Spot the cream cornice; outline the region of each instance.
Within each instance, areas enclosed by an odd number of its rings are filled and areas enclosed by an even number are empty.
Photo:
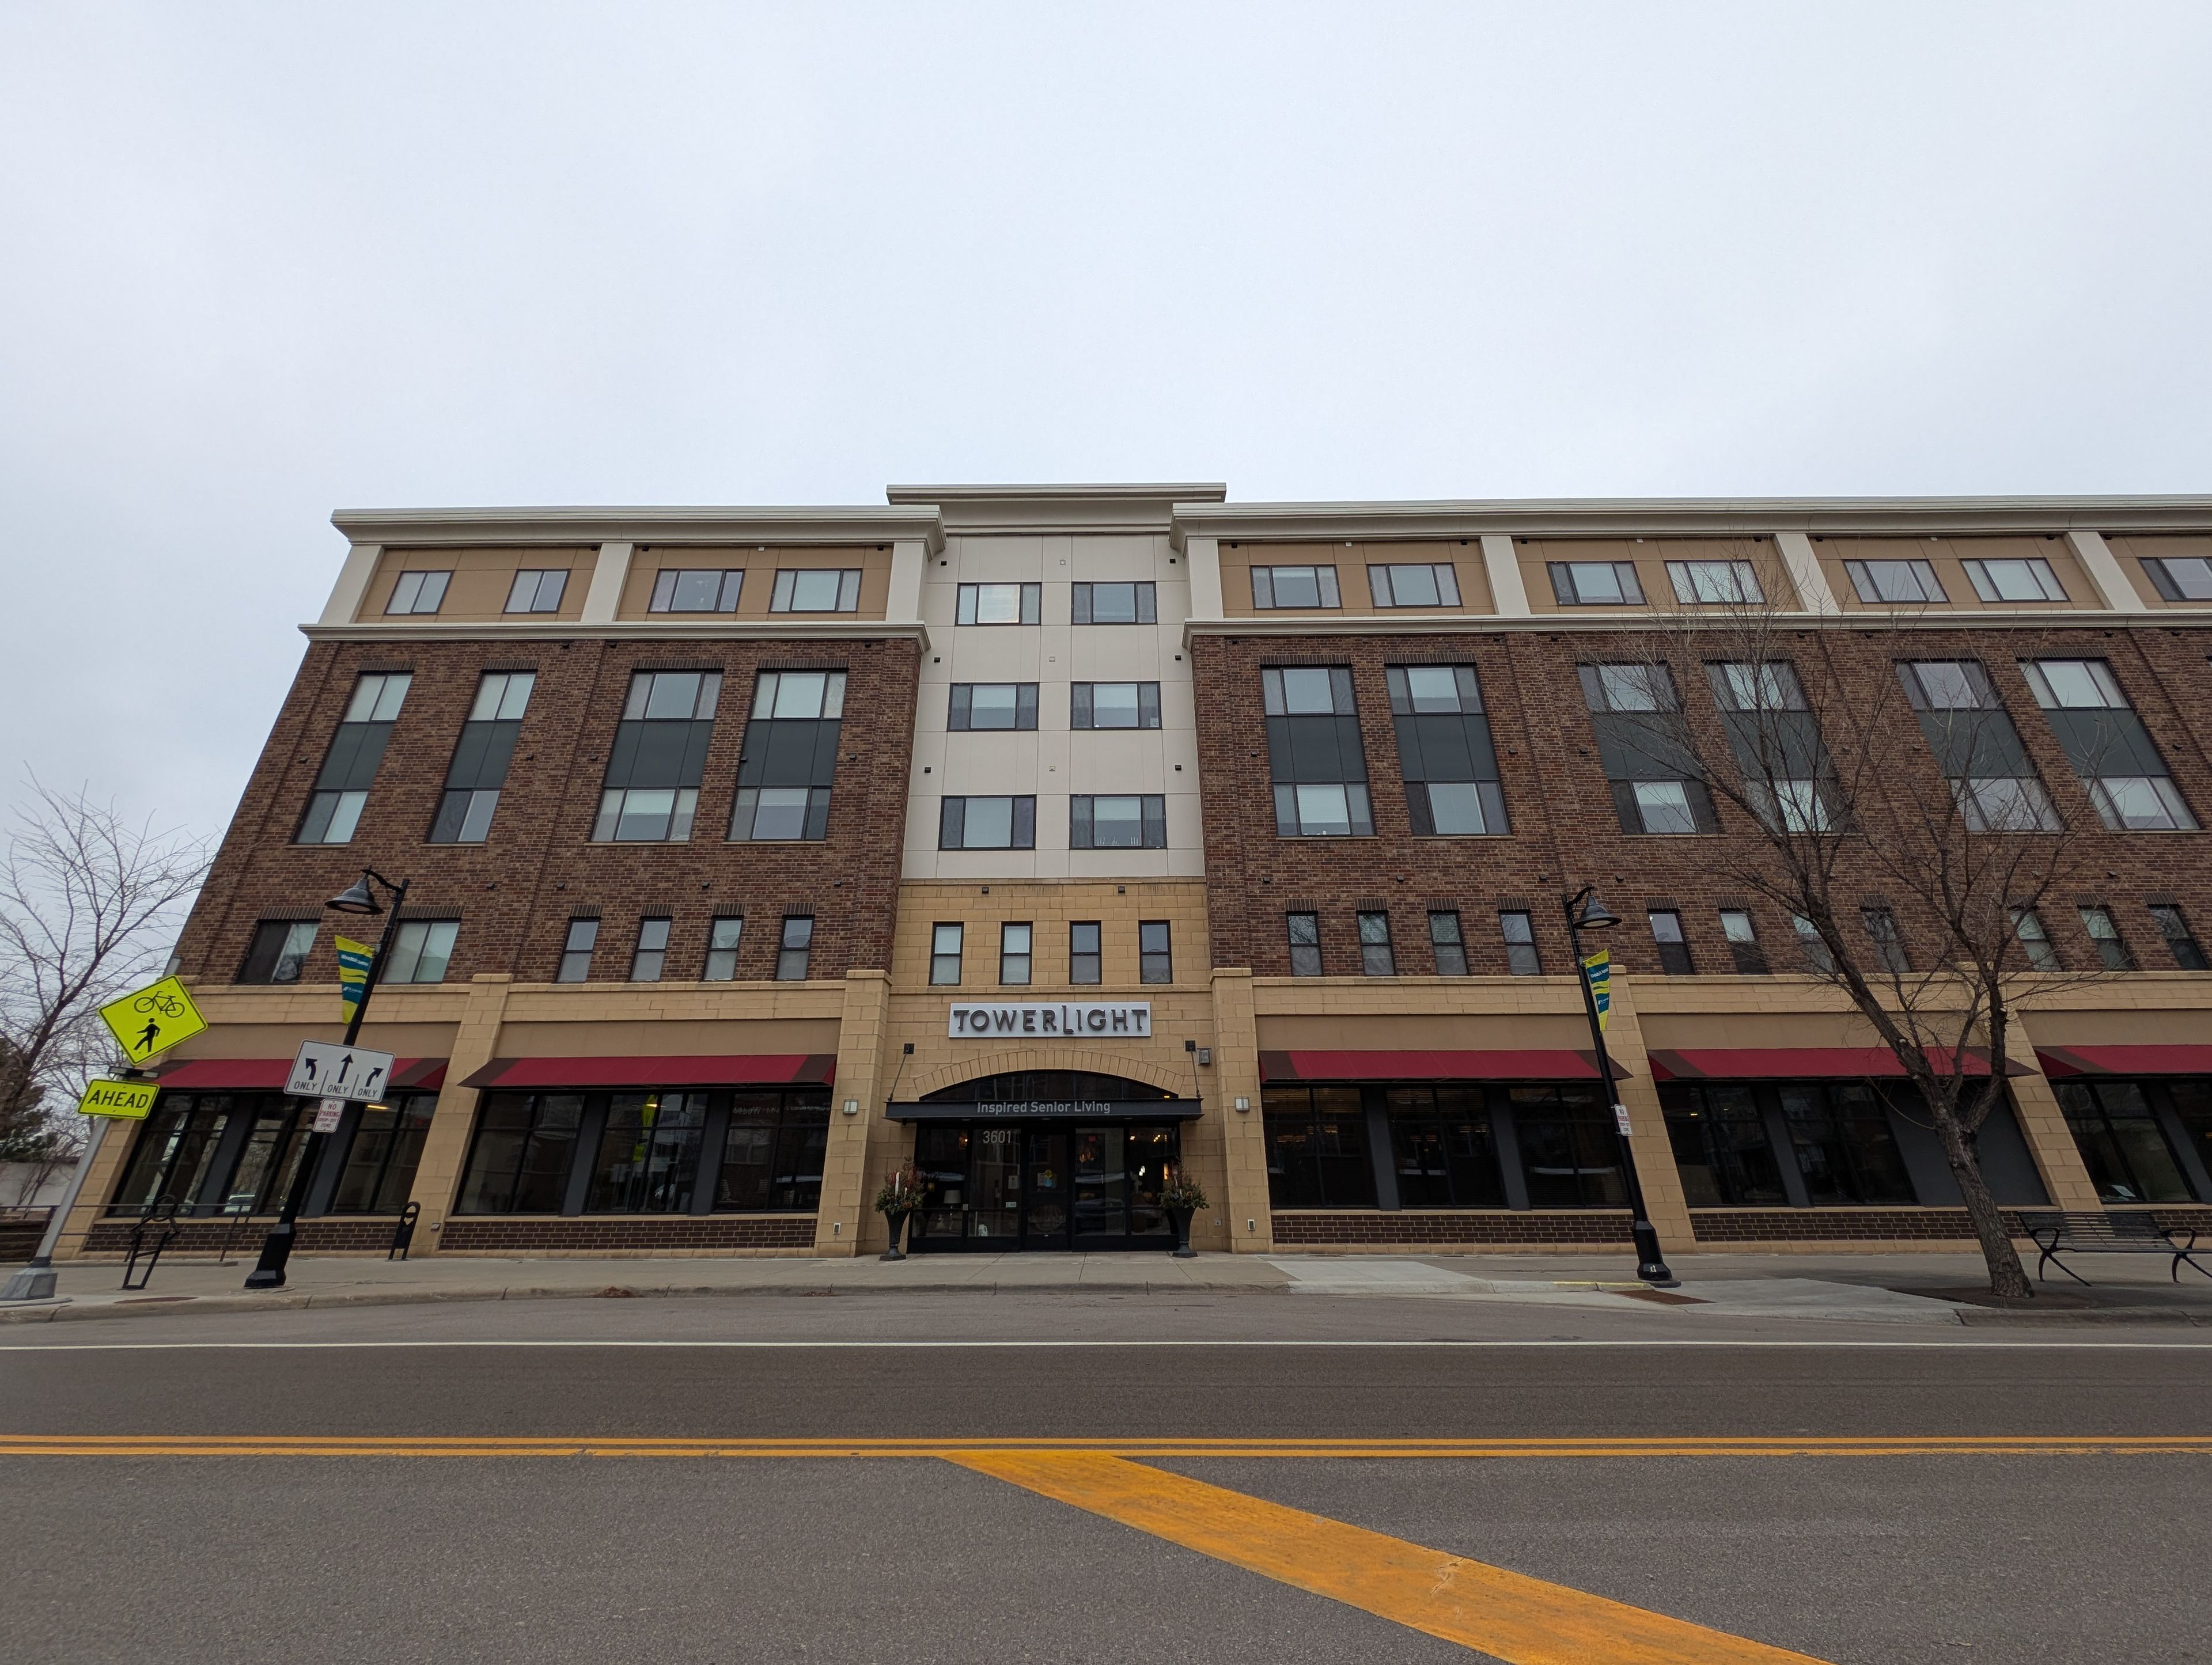
[[[943,549],[944,523],[933,508],[896,507],[517,507],[341,510],[332,514],[331,523],[356,544],[410,546],[463,546],[489,544],[723,543],[845,544],[921,539],[933,554]]]
[[[1176,507],[1170,537],[1179,550],[1188,537],[1261,541],[1470,538],[1485,534],[1569,536],[1838,534],[2111,532],[2212,530],[2212,496],[2160,496],[1474,500],[1247,504],[1185,502]]]
[[[1326,636],[1337,635],[1407,635],[1454,634],[1619,634],[1626,630],[1725,629],[1750,628],[1731,619],[1648,611],[1512,617],[1482,614],[1401,617],[1375,614],[1322,617],[1191,619],[1185,622],[1184,644],[1199,635]],[[2153,614],[2071,609],[2031,613],[1990,609],[1965,614],[1896,616],[1865,610],[1845,613],[1777,613],[1772,627],[1794,632],[1895,630],[1949,631],[1996,629],[2096,629],[2101,631],[2212,627],[2212,611],[2195,615],[2174,610]]]
[[[1173,517],[1182,505],[1218,503],[1226,496],[1226,485],[1217,483],[1127,483],[1018,485],[892,485],[886,488],[886,498],[893,506],[933,506],[941,510],[946,532],[994,536],[1071,534],[1160,535],[1169,532]]]

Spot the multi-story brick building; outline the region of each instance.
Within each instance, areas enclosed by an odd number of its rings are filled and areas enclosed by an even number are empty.
[[[418,1252],[851,1253],[883,1247],[872,1191],[909,1159],[928,1179],[915,1249],[1164,1248],[1160,1170],[1179,1160],[1208,1190],[1200,1248],[1613,1245],[1626,1240],[1621,1162],[1632,1159],[1667,1246],[1961,1243],[1968,1234],[1941,1152],[1862,1021],[1801,959],[1791,921],[1724,878],[1745,828],[1690,784],[1626,765],[1607,737],[1607,643],[1675,629],[1714,602],[1765,597],[1804,659],[1846,681],[1948,665],[2012,720],[2011,785],[2088,841],[2094,882],[2035,926],[2054,993],[2027,1004],[2008,1103],[1981,1136],[2001,1202],[2149,1207],[2212,1215],[2212,978],[2194,933],[2212,916],[2212,499],[1231,504],[1219,487],[894,488],[885,508],[363,513],[335,517],[351,547],[177,955],[212,1028],[165,1058],[155,1115],[100,1153],[64,1251],[111,1249],[138,1210],[168,1196],[212,1236],[225,1208],[271,1214],[307,1148],[303,1104],[280,1091],[297,1042],[340,1032],[331,896],[368,866],[410,886],[362,1040],[401,1059],[387,1101],[349,1112],[312,1179],[302,1246],[380,1248],[399,1209],[419,1204]],[[1608,1042],[1633,1131],[1624,1145],[1600,1095],[1559,899],[1592,882],[1622,915]],[[2081,780],[2049,690],[2063,673],[2141,724],[2127,779]]]

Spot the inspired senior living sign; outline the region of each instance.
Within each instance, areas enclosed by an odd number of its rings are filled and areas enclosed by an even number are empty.
[[[950,1010],[948,1034],[951,1038],[988,1038],[1051,1036],[1057,1038],[1149,1038],[1152,1035],[1149,1003],[994,1002],[951,1006]]]

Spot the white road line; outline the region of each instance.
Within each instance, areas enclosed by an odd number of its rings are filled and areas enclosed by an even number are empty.
[[[457,1339],[452,1340],[229,1341],[0,1344],[0,1353],[175,1351],[307,1351],[432,1349],[659,1349],[798,1351],[1140,1349],[1550,1350],[1553,1349],[1999,1351],[2123,1351],[2212,1352],[2212,1341],[1707,1340],[884,1340]]]

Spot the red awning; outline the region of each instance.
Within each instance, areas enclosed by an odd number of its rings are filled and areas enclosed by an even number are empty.
[[[283,1091],[294,1060],[287,1057],[272,1059],[200,1059],[180,1060],[158,1071],[158,1083],[164,1089],[201,1091]],[[447,1060],[396,1058],[390,1088],[394,1091],[434,1091],[443,1085]]]
[[[1595,1054],[1589,1050],[1556,1049],[1383,1051],[1370,1050],[1261,1052],[1260,1061],[1263,1082],[1382,1080],[1596,1080]],[[1626,1077],[1632,1073],[1614,1060],[1615,1077]]]
[[[2212,1075],[2212,1044],[2145,1044],[2038,1048],[2038,1055],[2047,1074],[2056,1079],[2087,1074],[2121,1076],[2176,1075]]]
[[[1904,1066],[1887,1047],[1862,1048],[1712,1048],[1652,1051],[1648,1054],[1656,1080],[1713,1079],[1902,1079],[1906,1073]],[[1969,1048],[1963,1073],[1986,1076],[1990,1066],[1986,1054]],[[1951,1055],[1948,1050],[1929,1049],[1937,1070],[1949,1071]],[[2012,1060],[2008,1066],[2008,1076],[2033,1073],[2026,1066]]]
[[[478,1088],[662,1088],[757,1085],[826,1084],[834,1079],[835,1057],[831,1054],[757,1054],[750,1055],[545,1057],[494,1060],[468,1077],[464,1085]]]

